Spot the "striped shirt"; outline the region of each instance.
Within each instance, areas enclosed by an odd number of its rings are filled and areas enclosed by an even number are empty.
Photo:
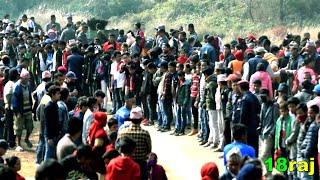
[[[142,129],[140,125],[135,125],[132,122],[128,128],[121,129],[118,134],[118,138],[117,142],[120,142],[118,141],[122,139],[120,138],[128,137],[135,141],[136,143],[136,149],[133,155],[133,160],[147,160],[148,155],[151,151],[152,146],[151,142],[151,138],[149,132],[143,129]]]
[[[195,73],[193,73],[191,80],[192,80],[191,91],[191,92],[190,96],[193,97],[197,97],[199,90],[200,80],[200,76]]]

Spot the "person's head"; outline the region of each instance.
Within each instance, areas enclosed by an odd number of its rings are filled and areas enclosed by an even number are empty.
[[[2,139],[0,141],[0,156],[1,156],[5,155],[9,147],[9,146],[6,140]]]
[[[0,179],[5,180],[16,180],[16,174],[12,168],[10,168],[4,164],[0,164]]]
[[[118,132],[116,131],[114,131],[108,134],[108,138],[111,144],[115,145],[115,143],[117,139]]]
[[[308,115],[308,118],[312,120],[314,120],[316,116],[319,112],[319,107],[316,105],[312,105],[312,106],[308,108],[308,113],[307,111]]]
[[[191,65],[188,63],[184,65],[184,69],[183,69],[186,74],[190,74],[192,70]]]
[[[304,80],[302,83],[302,89],[310,91],[310,89],[311,91],[314,85],[310,82],[312,81],[309,80]]]
[[[281,95],[283,96],[279,96],[277,100],[277,105],[278,103],[279,107],[288,101],[288,96],[286,95]]]
[[[97,104],[101,105],[102,104],[104,99],[106,95],[102,90],[97,90],[96,92],[95,90],[94,96],[97,100]]]
[[[114,43],[115,41],[115,35],[111,33],[110,35],[109,33],[108,39],[110,43]]]
[[[232,127],[232,134],[236,142],[237,141],[246,142],[247,140],[247,127],[245,125],[241,124],[234,124]]]
[[[141,28],[141,23],[140,22],[136,22],[134,25],[135,29],[137,30]]]
[[[186,39],[186,34],[183,30],[182,32],[179,32],[178,39],[179,41],[184,42]]]
[[[136,73],[136,65],[134,64],[130,64],[129,67],[129,73],[132,75]]]
[[[181,63],[177,63],[176,66],[176,71],[178,72],[183,70],[184,69],[184,65]]]
[[[241,167],[242,161],[242,155],[240,149],[236,147],[235,147],[228,151],[228,153],[226,155],[227,165],[226,165],[231,173],[235,175],[237,175]]]
[[[210,76],[213,75],[213,71],[214,72],[212,68],[208,67],[205,67],[202,71],[203,74],[206,79]]]
[[[288,103],[283,103],[285,104],[280,105],[279,111],[280,109],[280,114],[283,116],[287,116],[289,113]]]
[[[132,123],[135,124],[140,124],[144,117],[143,114],[142,109],[139,107],[134,107],[136,108],[132,108],[130,112],[130,116],[129,117]]]
[[[12,168],[15,172],[17,172],[21,170],[21,162],[19,158],[15,156],[13,156],[5,159],[6,163],[8,166],[8,167]]]
[[[197,65],[198,61],[199,63],[199,57],[197,55],[193,55],[195,56],[191,56],[189,59],[190,61],[190,65],[192,69],[196,69]]]
[[[261,161],[258,159],[247,159],[244,164],[241,168],[237,176],[236,175],[236,179],[240,179],[249,180],[249,179],[256,180],[261,180],[262,178],[263,167]]]
[[[28,19],[26,14],[23,14],[21,18],[23,22],[26,22],[27,20]]]
[[[10,81],[14,81],[14,82],[18,80],[19,78],[19,74],[16,68],[11,68],[9,71],[9,79]]]
[[[214,162],[210,162],[205,164],[204,164],[201,169],[201,178],[203,179],[207,179],[218,180],[219,178],[219,171],[217,166]]]
[[[87,99],[88,98],[84,99],[78,102],[80,103],[78,104],[81,111],[81,112],[85,113],[87,111],[88,107],[88,103]]]
[[[60,99],[60,91],[61,93],[60,87],[59,87],[55,85],[54,85],[50,87],[49,87],[48,91],[48,95],[50,96],[52,101],[55,102],[59,101]]]
[[[151,74],[155,74],[157,70],[157,69],[156,65],[152,62],[150,63],[148,63],[147,68],[149,73]]]
[[[61,86],[63,84],[65,77],[65,75],[63,73],[59,72],[55,74],[54,77],[56,85]]]
[[[136,142],[130,138],[126,136],[122,138],[121,137],[119,144],[119,150],[121,154],[125,155],[130,156],[134,153],[136,146]]]
[[[168,71],[168,63],[166,61],[162,61],[159,66],[160,66],[160,71],[163,72],[163,73]]]
[[[296,45],[292,46],[291,45],[289,51],[290,49],[290,54],[294,57],[295,57],[299,54],[298,51],[299,47]]]
[[[310,72],[305,72],[303,75],[303,79],[306,80],[312,81],[312,77]]]
[[[187,50],[185,49],[181,49],[179,52],[179,57],[184,58],[188,57],[187,56]]]
[[[287,95],[288,93],[289,88],[287,84],[285,83],[280,83],[277,90],[279,94],[279,96]]]
[[[208,60],[202,60],[200,61],[201,65],[201,71],[202,71],[207,67],[208,67],[210,63],[209,62]]]
[[[232,88],[233,92],[236,92],[234,93],[240,94],[240,91],[238,83],[239,82],[242,80],[239,78],[234,78],[232,81]]]
[[[243,94],[249,91],[249,82],[245,80],[240,81],[238,82],[239,88],[241,93]]]
[[[25,69],[23,68],[21,71],[20,76],[20,80],[21,84],[25,85],[29,82],[30,78],[30,76],[29,72]]]
[[[303,63],[306,67],[313,68],[314,68],[315,64],[315,60],[312,60],[314,59],[310,57],[306,57],[303,61]]]
[[[176,62],[172,61],[168,63],[168,68],[169,72],[173,73],[176,72]]]
[[[259,63],[257,66],[256,70],[259,71],[265,71],[266,69],[265,65],[263,63]]]
[[[56,20],[56,16],[55,15],[51,15],[51,17],[50,18],[52,23],[54,23]]]
[[[74,139],[76,139],[80,138],[82,134],[82,130],[83,122],[79,119],[75,117],[73,117],[68,120],[68,124],[67,131],[70,136],[74,137]]]
[[[114,51],[113,55],[113,59],[117,62],[119,62],[120,61],[122,56],[121,57],[121,52],[119,51]]]
[[[164,54],[168,54],[170,50],[170,45],[168,43],[164,43],[163,45],[162,43],[162,51]]]
[[[87,102],[88,108],[92,111],[93,111],[95,106],[97,102],[97,99],[93,97],[89,97],[87,98]]]
[[[290,113],[295,114],[296,114],[296,109],[297,105],[301,102],[300,101],[298,98],[294,97],[290,97],[287,102]]]
[[[184,81],[185,79],[185,72],[183,71],[179,71],[178,74],[178,78],[180,81]]]
[[[254,91],[257,92],[259,92],[261,87],[262,83],[260,79],[258,79],[253,82],[254,87]]]
[[[60,92],[60,100],[66,103],[67,102],[68,102],[70,97],[69,92],[70,91],[66,88],[62,88]]]
[[[320,96],[320,85],[318,84],[314,87],[313,92],[315,96]]]
[[[263,88],[259,90],[259,96],[260,98],[263,103],[266,103],[270,100],[269,95],[270,93],[268,89],[264,88]]]
[[[230,53],[231,51],[231,45],[229,44],[225,44],[224,46],[224,50],[223,50],[225,55]]]
[[[107,123],[108,125],[108,127],[109,131],[113,132],[117,132],[118,130],[118,121],[114,118],[110,118]]]
[[[111,160],[119,156],[120,155],[118,151],[116,150],[111,150],[109,151],[104,153],[104,155],[102,157],[104,160],[105,165],[107,166],[110,162]]]
[[[136,99],[133,97],[128,97],[127,95],[125,102],[125,107],[130,110],[132,109],[132,108],[136,103]]]
[[[51,73],[48,71],[43,71],[42,74],[42,81],[47,82],[49,82],[51,79]]]

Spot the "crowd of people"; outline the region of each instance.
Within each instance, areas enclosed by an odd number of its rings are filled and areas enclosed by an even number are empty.
[[[135,23],[133,29],[128,31],[120,30],[118,35],[105,33],[100,23],[96,24],[97,36],[93,39],[87,39],[88,25],[83,22],[73,23],[71,15],[67,17],[68,23],[61,27],[53,14],[43,30],[34,18],[23,15],[18,25],[10,21],[10,16],[6,15],[0,22],[0,47],[1,55],[0,78],[0,139],[0,155],[5,154],[8,147],[20,152],[37,146],[35,163],[37,167],[35,179],[93,179],[104,178],[108,180],[115,179],[167,179],[164,168],[157,164],[157,155],[153,153],[150,134],[140,126],[155,126],[160,133],[167,133],[174,136],[194,136],[199,140],[199,145],[213,152],[223,152],[224,169],[219,172],[216,164],[212,162],[204,165],[201,171],[202,179],[260,179],[264,178],[285,179],[319,179],[318,144],[320,95],[320,56],[320,32],[316,41],[311,40],[308,32],[303,36],[287,34],[280,46],[273,45],[267,36],[256,37],[250,34],[223,45],[221,37],[213,35],[198,36],[194,24],[189,24],[186,32],[182,27],[168,31],[162,23],[156,27],[154,39],[146,37],[140,23]],[[293,171],[274,176],[264,162],[271,157],[275,163],[280,156],[291,161],[308,161],[314,157],[315,173],[311,176],[295,167]],[[24,179],[18,172],[21,168],[21,160],[14,156],[0,161],[0,179]],[[34,121],[40,121],[38,144],[32,144],[29,137],[34,130]],[[109,100],[113,105],[108,106]]]

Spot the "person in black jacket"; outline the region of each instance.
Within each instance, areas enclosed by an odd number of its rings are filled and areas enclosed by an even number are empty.
[[[319,107],[316,105],[314,105],[308,108],[308,117],[300,129],[297,142],[297,161],[300,162],[304,161],[309,162],[310,158],[314,158],[314,173],[313,177],[314,179],[318,179],[319,177],[317,157],[318,151],[317,147],[318,139],[318,132],[319,128],[315,120],[316,116],[319,112]],[[308,175],[308,171],[304,172],[298,172],[298,178],[303,179],[313,179]],[[316,117],[319,118],[319,115]]]
[[[51,98],[51,101],[46,105],[44,109],[45,115],[45,125],[44,129],[45,143],[45,155],[44,160],[46,160],[50,158],[54,158],[56,153],[55,152],[59,134],[60,133],[58,112],[58,108],[57,101],[59,101],[60,97],[60,89],[59,87],[54,85],[55,86],[51,86],[48,90],[48,94]]]

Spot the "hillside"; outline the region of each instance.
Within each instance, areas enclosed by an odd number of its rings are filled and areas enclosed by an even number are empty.
[[[272,34],[281,36],[288,32],[297,31],[297,33],[306,29],[305,27],[316,27],[320,22],[320,15],[316,12],[320,7],[318,0],[233,0],[226,1],[224,0],[107,0],[68,0],[70,1],[54,0],[49,1],[41,0],[0,0],[0,3],[4,3],[8,8],[0,8],[0,15],[7,13],[17,16],[25,12],[36,17],[41,24],[49,20],[49,14],[54,13],[61,17],[66,14],[70,13],[74,15],[76,20],[84,20],[90,17],[105,19],[110,21],[108,28],[122,28],[126,30],[132,29],[132,24],[137,21],[142,23],[148,35],[153,35],[153,27],[160,23],[165,24],[168,28],[177,28],[181,26],[186,27],[187,24],[194,23],[196,27],[197,32],[202,35],[212,33],[233,38],[248,33],[264,33],[267,31]],[[65,22],[65,18],[59,20]],[[27,1],[29,5],[24,5]],[[317,30],[310,29],[312,32]]]

